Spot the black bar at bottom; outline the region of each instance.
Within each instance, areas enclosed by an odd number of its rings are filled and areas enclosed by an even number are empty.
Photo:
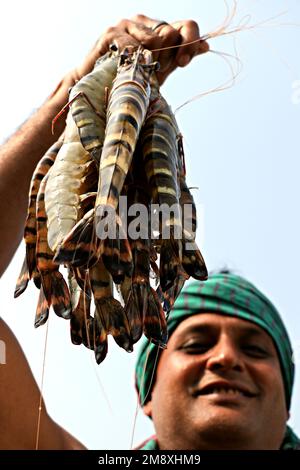
[[[111,450],[105,451],[0,451],[0,470],[14,466],[20,468],[28,465],[31,467],[43,465],[52,466],[57,465],[75,468],[89,466],[88,468],[105,467],[112,465],[130,469],[150,465],[154,466],[167,465],[174,465],[197,466],[206,467],[211,469],[211,465],[220,465],[229,463],[238,464],[241,468],[258,463],[259,464],[277,464],[297,461],[299,454],[295,451],[115,451]]]

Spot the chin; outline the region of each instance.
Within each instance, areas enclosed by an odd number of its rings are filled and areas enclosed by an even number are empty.
[[[205,421],[201,420],[201,422],[197,423],[197,428],[198,432],[208,445],[211,444],[211,448],[221,448],[236,449],[241,448],[244,441],[247,447],[255,435],[257,431],[252,429],[249,419],[236,413],[223,412],[218,412],[207,414]]]

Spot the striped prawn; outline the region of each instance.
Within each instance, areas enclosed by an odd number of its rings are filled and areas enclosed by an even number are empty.
[[[148,186],[144,169],[140,162],[141,155],[139,149],[135,152],[132,171],[132,183],[128,186],[127,193],[129,206],[137,204],[142,205],[147,211],[146,218],[141,214],[139,218],[139,236],[129,237],[130,244],[133,260],[133,274],[130,280],[126,279],[121,286],[121,291],[125,304],[125,308],[134,342],[137,342],[143,333],[153,342],[161,347],[166,347],[167,337],[167,326],[165,316],[158,296],[155,290],[150,286],[150,271],[151,243],[149,217],[150,211],[150,200]],[[129,217],[128,223],[131,224],[131,218]]]
[[[33,174],[31,181],[29,193],[29,201],[26,220],[25,222],[24,237],[26,248],[26,252],[25,257],[21,271],[17,281],[14,296],[16,298],[24,292],[30,279],[33,278],[35,285],[40,289],[40,276],[37,270],[36,263],[36,241],[37,237],[36,220],[36,201],[41,182],[44,177],[52,166],[62,145],[63,141],[62,138],[49,148],[38,164]]]
[[[178,163],[176,141],[177,133],[170,116],[168,103],[160,96],[157,82],[152,79],[152,93],[151,97],[154,104],[150,109],[141,136],[141,140],[142,156],[149,186],[152,204],[157,204],[161,216],[159,226],[160,235],[167,227],[168,233],[159,240],[157,244],[160,252],[160,283],[163,290],[167,290],[172,284],[176,276],[177,267],[181,264],[182,248],[181,235],[182,231],[179,204],[180,191],[176,176],[178,172]],[[162,217],[169,213],[170,217],[163,224]]]
[[[176,132],[176,139],[177,143],[176,147],[177,157],[177,181],[180,191],[179,203],[182,220],[182,253],[181,262],[176,269],[176,275],[171,286],[163,292],[159,285],[158,291],[160,299],[164,304],[164,311],[169,312],[186,281],[191,276],[196,279],[201,280],[205,280],[208,274],[204,259],[195,241],[197,224],[196,206],[192,195],[187,185],[186,180],[185,163],[182,136],[179,130],[177,122],[173,113],[170,107],[164,106],[165,112],[168,113],[170,119]],[[160,99],[157,106],[161,101],[165,102],[164,98],[160,94]]]
[[[41,286],[35,321],[35,327],[39,326],[47,321],[51,304],[54,310],[57,315],[66,319],[70,318],[71,307],[69,290],[65,281],[62,275],[59,271],[59,265],[53,261],[54,253],[48,245],[48,239],[47,220],[45,208],[45,190],[49,173],[53,170],[53,166],[42,180],[37,198],[36,212],[37,228],[36,253],[36,257],[37,269],[41,278]]]
[[[70,107],[73,118],[78,128],[81,142],[85,150],[89,152],[95,161],[99,164],[104,140],[106,121],[106,105],[109,89],[111,89],[112,83],[117,71],[117,56],[115,52],[111,51],[97,61],[92,72],[85,76],[74,85],[71,90],[68,104]]]
[[[150,51],[139,49],[130,56],[125,49],[121,56],[119,68],[109,98],[107,109],[107,121],[105,137],[99,170],[99,184],[95,210],[95,220],[97,231],[101,232],[100,225],[105,213],[115,214],[119,203],[119,199],[127,173],[128,173],[141,128],[144,122],[150,101],[150,76],[158,64],[153,62]],[[111,269],[114,250],[114,243],[106,250],[105,239],[101,244],[104,264],[114,277],[115,271]],[[115,218],[112,222],[121,232],[122,228],[119,220]],[[118,232],[115,245],[118,245]]]
[[[48,244],[52,251],[56,252],[64,239],[78,221],[78,209],[81,195],[96,189],[97,181],[97,172],[95,162],[81,144],[78,129],[69,110],[67,118],[63,144],[59,151],[51,172],[48,179],[45,196],[45,206],[47,215],[48,235]]]

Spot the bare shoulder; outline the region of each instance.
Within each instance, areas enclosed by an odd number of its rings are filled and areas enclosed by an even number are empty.
[[[40,396],[40,392],[31,371],[30,367],[24,354],[16,338],[10,329],[1,318],[0,321],[0,342],[2,353],[5,353],[5,360],[0,360],[0,420],[1,424],[0,443],[0,449],[35,449],[37,437],[38,407]],[[40,424],[39,442],[38,449],[86,449],[81,443],[60,426],[51,419],[47,412],[44,402],[42,402],[42,408]]]

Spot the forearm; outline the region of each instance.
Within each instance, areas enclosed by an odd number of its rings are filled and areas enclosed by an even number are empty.
[[[73,83],[73,78],[69,74],[59,85],[55,91],[42,106],[0,149],[0,221],[1,233],[0,256],[0,276],[2,275],[9,263],[22,237],[27,208],[29,187],[32,174],[39,160],[50,146],[55,142],[62,132],[65,124],[65,117],[57,121],[54,136],[51,131],[51,121],[68,100],[68,89]]]
[[[0,421],[1,425],[0,442],[0,450],[34,449],[36,445],[37,434],[38,412],[40,400],[40,391],[35,381],[26,358],[16,338],[4,322],[0,317],[0,339],[5,345],[5,364],[0,364],[0,379],[1,383],[0,392]],[[73,449],[85,449],[82,444],[50,418],[46,410],[43,400],[40,408],[42,408],[41,415],[39,440],[38,449],[62,450]]]

